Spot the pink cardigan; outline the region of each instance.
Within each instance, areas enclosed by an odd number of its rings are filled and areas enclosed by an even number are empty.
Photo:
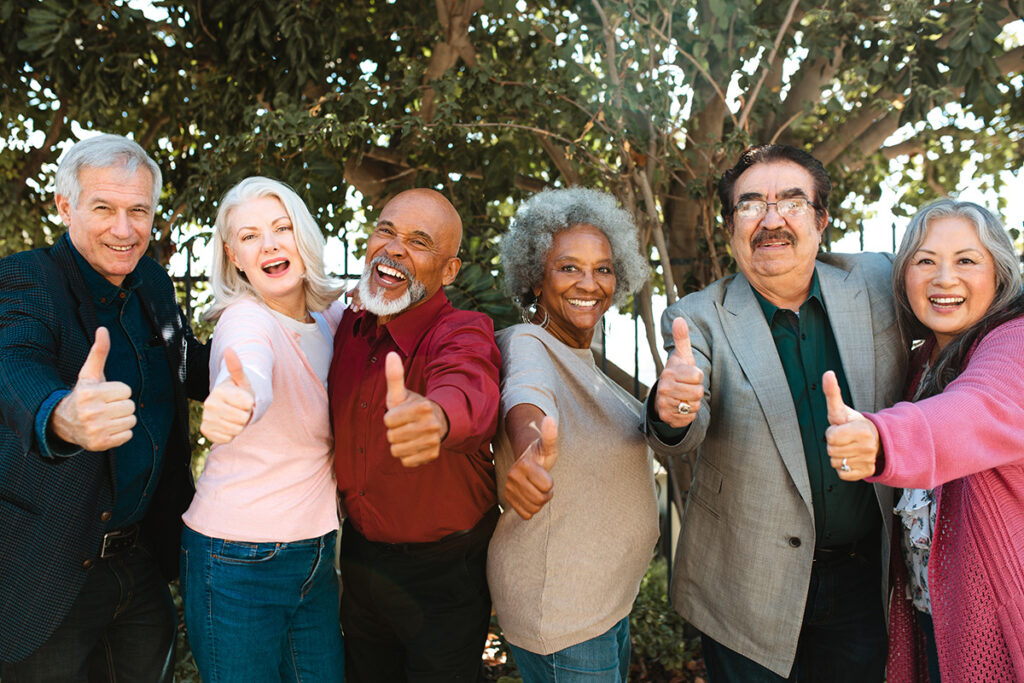
[[[212,447],[204,470],[198,481],[196,495],[182,519],[191,529],[208,537],[251,542],[286,542],[318,537],[339,527],[333,463],[333,440],[330,428],[327,393],[299,347],[297,334],[285,328],[264,305],[251,299],[242,299],[225,308],[214,332],[210,358],[211,388],[222,373],[222,359],[225,348],[233,348],[238,354],[257,399],[251,422],[232,442]],[[323,314],[333,335],[344,307],[336,301]]]
[[[1004,681],[1024,682],[1024,318],[1017,318],[993,330],[978,343],[963,372],[941,394],[913,403],[903,403],[867,416],[878,428],[885,455],[884,471],[870,480],[894,487],[936,488],[937,521],[927,573],[942,683]],[[906,571],[895,573],[896,585],[890,615],[890,646],[887,683],[927,680],[927,666],[913,606],[904,596]]]

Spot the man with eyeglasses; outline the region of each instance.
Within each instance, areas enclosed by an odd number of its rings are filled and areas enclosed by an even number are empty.
[[[650,445],[663,456],[698,453],[695,475],[683,519],[673,572],[672,595],[675,608],[700,631],[710,683],[776,681],[882,682],[887,646],[885,614],[892,491],[879,485],[842,482],[830,465],[824,437],[829,422],[820,380],[825,370],[836,370],[844,398],[859,410],[872,411],[898,401],[905,363],[899,340],[890,286],[891,254],[838,255],[818,251],[828,220],[829,176],[821,163],[805,152],[788,146],[763,145],[747,149],[718,184],[724,222],[739,271],[668,307],[661,322],[670,357],[647,401],[647,429]]]

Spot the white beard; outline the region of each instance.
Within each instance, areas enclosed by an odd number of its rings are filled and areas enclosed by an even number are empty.
[[[365,269],[358,283],[358,292],[360,300],[367,310],[379,317],[388,317],[397,315],[424,298],[426,294],[425,286],[409,276],[405,268],[383,257],[376,257]],[[373,270],[380,262],[388,266],[400,270],[408,279],[408,284],[404,293],[396,299],[389,299],[380,294],[371,293],[369,282]]]

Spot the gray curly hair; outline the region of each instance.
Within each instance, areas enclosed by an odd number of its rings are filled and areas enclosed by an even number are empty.
[[[616,285],[613,302],[617,306],[624,304],[629,295],[638,291],[650,277],[650,267],[639,250],[638,231],[629,214],[618,206],[613,195],[589,188],[569,188],[542,191],[524,202],[515,213],[508,231],[501,240],[500,256],[504,271],[505,289],[522,308],[537,300],[533,290],[543,279],[545,262],[555,234],[576,225],[589,224],[599,229],[607,238],[611,247]]]

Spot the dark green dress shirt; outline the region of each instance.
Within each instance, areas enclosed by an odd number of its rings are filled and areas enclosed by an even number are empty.
[[[755,291],[755,295],[769,325],[788,383],[799,424],[810,483],[816,530],[816,547],[831,548],[847,545],[864,537],[879,526],[880,516],[872,486],[865,482],[843,482],[830,462],[825,441],[825,431],[829,426],[826,400],[821,387],[822,374],[829,369],[835,371],[845,403],[852,405],[848,385],[815,271],[808,298],[796,312],[776,307]]]

